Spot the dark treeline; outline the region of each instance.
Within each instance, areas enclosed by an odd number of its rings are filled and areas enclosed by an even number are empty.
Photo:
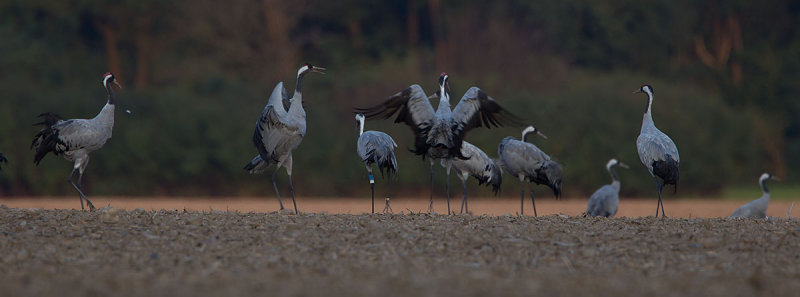
[[[0,174],[0,191],[4,195],[74,195],[66,179],[71,165],[50,155],[36,168],[28,145],[37,128],[32,126],[40,112],[54,111],[68,118],[92,118],[106,102],[100,76],[110,69],[125,87],[117,93],[122,105],[134,112],[129,116],[118,110],[113,139],[92,156],[85,180],[88,193],[96,195],[273,195],[268,175],[250,176],[241,168],[257,153],[250,141],[255,121],[276,82],[283,81],[293,89],[297,67],[306,62],[328,68],[328,75],[309,75],[303,87],[308,113],[308,134],[294,156],[294,181],[300,195],[363,195],[368,191],[365,172],[355,153],[356,129],[351,108],[374,104],[415,82],[432,92],[439,72],[449,72],[455,100],[475,84],[550,137],[533,141],[564,164],[566,195],[585,195],[610,180],[603,167],[611,156],[634,166],[620,171],[624,195],[653,195],[653,182],[637,158],[635,144],[645,103],[644,95],[630,93],[645,82],[655,86],[654,118],[658,127],[674,139],[682,155],[680,195],[711,194],[737,182],[753,184],[760,173],[767,170],[791,181],[800,173],[800,99],[800,3],[796,1],[460,1],[424,0],[364,1],[261,0],[225,1],[207,0],[179,1],[134,0],[102,1],[7,0],[0,2],[0,150],[10,161]],[[407,127],[372,121],[366,127],[387,132],[399,142],[400,190],[408,194],[427,192],[427,164],[407,151],[413,140]],[[470,132],[467,139],[493,156],[500,140],[507,135],[519,136],[522,126]],[[517,192],[518,182],[506,175],[505,196]],[[443,170],[437,166],[438,184],[442,183]]]

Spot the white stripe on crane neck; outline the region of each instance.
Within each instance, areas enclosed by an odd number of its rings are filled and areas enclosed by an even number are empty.
[[[109,74],[105,76],[103,80],[103,84],[105,88],[108,88],[108,80],[114,76],[111,74]]]

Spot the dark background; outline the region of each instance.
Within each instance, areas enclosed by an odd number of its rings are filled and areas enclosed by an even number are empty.
[[[0,1],[0,150],[11,160],[0,173],[0,192],[4,195],[75,195],[66,178],[72,165],[50,155],[36,168],[28,146],[38,128],[31,126],[39,113],[52,110],[68,118],[93,118],[106,101],[100,78],[107,71],[113,71],[125,88],[117,92],[120,103],[134,112],[130,116],[117,109],[114,136],[101,151],[94,152],[84,180],[89,193],[96,195],[274,195],[267,175],[249,176],[242,168],[257,152],[250,141],[255,121],[277,81],[285,81],[291,91],[298,66],[306,62],[328,68],[328,75],[307,75],[303,97],[308,108],[308,134],[294,155],[294,181],[300,195],[345,196],[367,192],[366,174],[355,153],[356,130],[351,108],[374,104],[416,82],[432,93],[440,71],[450,73],[454,104],[471,85],[479,86],[506,107],[534,124],[550,137],[532,141],[564,164],[566,196],[587,195],[610,179],[602,166],[613,156],[633,166],[621,172],[623,195],[654,196],[653,181],[639,162],[635,147],[646,96],[630,93],[646,82],[655,88],[654,118],[657,126],[675,140],[682,157],[679,195],[719,195],[726,188],[739,185],[753,189],[760,172],[773,172],[791,186],[799,172],[800,111],[800,1],[477,1],[405,0],[383,1],[224,1],[210,0],[176,1],[138,0],[102,1]],[[412,141],[409,128],[385,122],[367,122],[367,128],[388,132],[399,143],[400,192],[427,196],[427,164],[407,151]],[[494,157],[499,140],[508,135],[519,137],[522,127],[472,131],[467,139]],[[516,194],[517,180],[507,175],[504,189]],[[437,165],[438,185],[442,182],[443,170]],[[282,169],[280,179],[284,190],[286,177]]]

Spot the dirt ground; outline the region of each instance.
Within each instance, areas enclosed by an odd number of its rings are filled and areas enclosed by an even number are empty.
[[[203,212],[107,208],[99,211],[23,209],[0,206],[0,296],[307,296],[523,296],[542,295],[649,296],[796,296],[800,290],[800,219],[771,218],[762,220],[706,218],[589,218],[560,215],[539,216],[485,215],[377,214],[271,213],[210,210],[206,205]],[[667,202],[667,210],[678,212],[678,201]]]
[[[196,211],[223,210],[245,212],[271,212],[280,209],[276,197],[250,198],[240,198],[154,197],[150,198],[130,197],[89,197],[98,208],[109,206],[130,210],[141,208],[147,210],[185,210]],[[664,202],[667,217],[700,218],[726,217],[747,201],[698,199],[677,199],[667,198]],[[300,211],[310,213],[347,214],[362,214],[371,212],[370,198],[342,198],[298,197],[298,206]],[[13,208],[66,209],[80,209],[80,204],[77,196],[72,198],[58,197],[24,197],[0,198],[0,203]],[[517,215],[520,211],[520,201],[516,199],[506,199],[483,197],[469,199],[469,209],[475,215]],[[581,214],[586,208],[586,200],[577,198],[556,200],[551,197],[541,197],[536,200],[537,214],[542,215],[562,214],[573,216]],[[649,199],[622,199],[617,217],[635,217],[655,215],[656,198]],[[399,197],[391,199],[391,204],[395,213],[412,213],[427,212],[429,199],[416,197]],[[785,217],[793,201],[771,201],[767,214],[776,217]],[[443,214],[447,212],[446,198],[434,197],[434,211]],[[451,199],[451,210],[459,212],[461,197]],[[530,199],[526,197],[524,214],[532,216],[533,210]],[[383,210],[384,199],[376,197],[375,207],[377,212]],[[800,217],[800,198],[792,213],[792,217]],[[286,208],[292,208],[290,197],[284,201]]]

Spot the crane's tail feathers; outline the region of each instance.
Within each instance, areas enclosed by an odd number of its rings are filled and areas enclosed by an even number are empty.
[[[52,113],[44,113],[39,117],[44,117],[44,121],[36,124],[45,126],[34,136],[30,148],[35,150],[34,162],[37,166],[43,158],[51,151],[57,155],[62,152],[66,145],[59,138],[59,131],[52,126],[61,121],[59,116]]]
[[[265,161],[264,160],[260,155],[258,155],[252,159],[249,163],[245,165],[243,169],[248,171],[251,174],[256,174],[264,172],[268,167],[269,167],[270,163]]]
[[[679,179],[679,163],[668,154],[664,160],[660,160],[652,162],[653,174],[659,177],[663,180],[664,185],[672,184],[676,186],[675,191],[677,191],[677,183]]]
[[[0,154],[0,164],[5,163],[9,162],[8,161],[5,156],[1,153]],[[1,170],[1,166],[0,168]]]

